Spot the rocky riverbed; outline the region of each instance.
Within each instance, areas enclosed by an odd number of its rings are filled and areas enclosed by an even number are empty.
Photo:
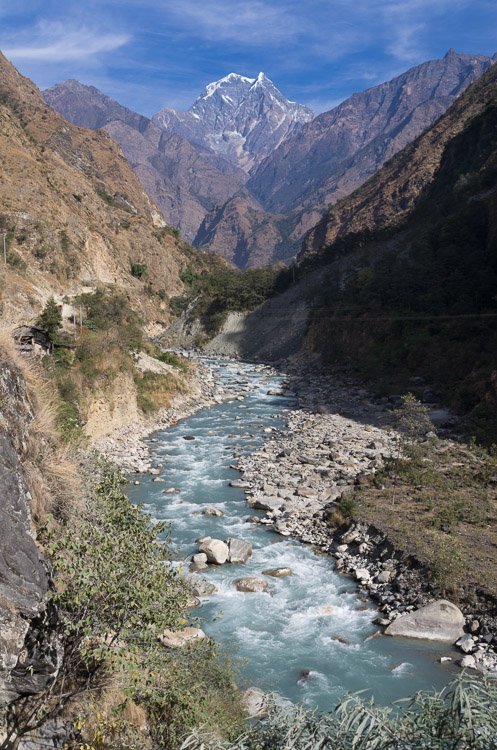
[[[255,509],[265,511],[265,518],[252,520],[273,527],[279,534],[299,539],[334,557],[337,569],[354,577],[360,589],[379,603],[382,616],[377,619],[378,635],[395,620],[435,601],[439,595],[423,568],[394,547],[385,535],[374,526],[374,519],[369,523],[340,524],[340,501],[351,497],[358,485],[370,480],[383,465],[383,461],[396,453],[397,435],[388,423],[389,415],[382,401],[374,400],[367,391],[350,381],[292,371],[290,381],[300,408],[290,412],[286,429],[273,432],[262,448],[238,462],[241,478],[233,484],[245,489],[247,504]],[[497,643],[497,623],[490,615],[477,618],[469,609],[464,608],[466,635],[456,643],[464,654],[460,662],[461,666],[497,674],[497,657],[493,648]],[[284,383],[282,393],[290,393]]]

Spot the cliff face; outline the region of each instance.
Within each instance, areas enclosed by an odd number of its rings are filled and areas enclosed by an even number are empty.
[[[296,212],[285,215],[271,214],[256,210],[243,197],[236,197],[220,206],[216,206],[204,219],[195,238],[195,244],[199,249],[217,253],[239,268],[260,267],[279,261],[289,260],[298,250],[301,238],[305,230],[313,226],[320,216],[319,212],[306,212],[305,217]]]
[[[208,153],[203,146],[200,150],[179,134],[163,130],[150,120],[124,107],[94,87],[82,85],[77,81],[71,80],[43,91],[43,96],[46,102],[75,125],[93,129],[103,128],[120,146],[144,188],[160,208],[168,223],[181,228],[183,235],[187,241],[192,241],[207,210],[217,202],[224,201],[242,188],[247,178],[244,172],[229,162],[213,153]]]
[[[0,707],[4,707],[21,697],[38,693],[45,688],[58,671],[61,655],[54,626],[57,614],[44,601],[50,585],[49,573],[32,535],[29,507],[30,496],[21,460],[27,449],[26,444],[29,427],[33,414],[27,398],[23,377],[15,364],[0,358],[0,618]]]
[[[253,172],[247,186],[267,211],[284,212],[301,206],[326,205],[349,193],[380,168],[391,155],[411,141],[447,109],[466,87],[485,72],[493,63],[493,59],[478,55],[457,54],[451,49],[442,60],[433,60],[413,68],[397,78],[352,96],[337,107],[320,115],[281,145]]]
[[[131,274],[131,263],[144,263],[154,289],[164,289],[167,294],[176,294],[183,288],[178,274],[187,262],[178,243],[168,230],[165,220],[156,206],[148,197],[117,144],[103,130],[91,131],[74,126],[47,105],[32,82],[22,76],[0,55],[0,158],[2,165],[0,231],[7,232],[8,261],[2,301],[4,318],[29,320],[51,293],[74,294],[81,290],[83,280],[87,285],[114,284],[127,292],[145,321],[168,321],[168,307],[157,296],[144,294],[145,283]]]
[[[497,79],[497,66],[492,66],[488,71],[454,102],[448,111],[424,133],[395,156],[376,174],[357,190],[331,208],[305,238],[299,258],[303,257],[333,243],[335,239],[347,234],[373,230],[400,223],[414,206],[423,189],[428,185],[440,163],[446,144],[463,130],[472,117],[478,114],[494,96]]]

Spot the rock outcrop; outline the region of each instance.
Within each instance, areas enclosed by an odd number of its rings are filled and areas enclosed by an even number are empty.
[[[33,416],[26,394],[24,381],[20,372],[12,363],[0,359],[0,708],[22,697],[39,693],[50,684],[57,674],[62,656],[56,630],[57,612],[45,601],[50,585],[50,578],[47,567],[38,549],[32,532],[29,505],[30,496],[21,460],[26,448],[27,431]]]

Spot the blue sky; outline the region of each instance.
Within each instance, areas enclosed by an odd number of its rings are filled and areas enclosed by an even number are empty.
[[[425,60],[442,57],[451,46],[458,52],[479,53],[491,56],[497,51],[497,0],[102,0],[0,0],[0,48],[21,72],[42,88],[73,78],[97,87],[131,109],[150,116],[164,106],[186,110],[207,83],[234,71],[254,78],[262,69],[287,98],[306,104],[318,112],[331,108],[352,93],[380,83]]]

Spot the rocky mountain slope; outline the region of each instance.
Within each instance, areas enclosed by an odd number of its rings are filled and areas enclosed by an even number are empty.
[[[326,205],[351,192],[375,172],[393,154],[415,138],[428,125],[441,115],[461,92],[493,63],[493,59],[480,55],[458,54],[451,49],[442,60],[432,60],[417,66],[390,81],[353,95],[333,109],[318,116],[273,152],[258,169],[253,171],[248,186],[267,211],[287,211],[302,205]]]
[[[220,201],[224,201],[242,188],[247,178],[244,172],[214,153],[207,153],[205,147],[197,148],[175,131],[166,132],[147,118],[124,107],[92,86],[86,86],[73,79],[62,84],[58,84],[43,92],[44,100],[73,124],[92,129],[103,128],[120,146],[146,191],[155,201],[170,224],[180,228],[186,241],[192,241],[207,210]]]
[[[164,108],[153,117],[154,123],[165,130],[179,134],[193,143],[220,155],[248,172],[287,138],[297,132],[303,125],[313,119],[314,113],[309,108],[286,99],[262,71],[255,79],[232,73],[216,82],[210,83],[186,113]]]
[[[224,256],[227,247],[242,244],[246,248],[258,247],[257,260],[252,260],[252,253],[246,254],[246,265],[258,265],[291,256],[298,241],[314,225],[325,206],[352,192],[379,169],[383,163],[410,142],[447,109],[463,90],[493,63],[489,57],[457,54],[451,49],[442,60],[434,60],[413,68],[397,78],[351,97],[334,109],[318,116],[277,148],[257,167],[252,170],[247,186],[264,208],[264,233],[260,230],[261,220],[244,200],[229,200],[221,206],[215,206],[205,218],[194,243],[205,250],[213,249]]]
[[[206,252],[215,252],[239,268],[262,267],[276,261],[289,261],[299,250],[303,233],[317,222],[322,214],[318,212],[307,212],[304,218],[298,211],[279,215],[264,212],[253,208],[248,201],[241,196],[236,196],[225,203],[217,206],[205,216],[195,238],[195,246]]]
[[[472,117],[480,113],[495,95],[495,84],[497,80],[497,67],[493,66],[488,71],[454,102],[448,111],[425,132],[390,160],[384,167],[357,190],[331,207],[306,237],[302,249],[300,258],[317,251],[326,252],[326,247],[330,245],[339,237],[352,233],[360,233],[400,223],[412,208],[421,192],[430,181],[438,167],[447,143],[464,129]]]
[[[467,418],[468,433],[488,442],[496,442],[497,368],[497,313],[495,291],[497,280],[497,196],[497,67],[492,67],[468,89],[434,125],[390,161],[358,191],[334,206],[308,238],[300,269],[318,266],[323,279],[315,295],[306,341],[327,360],[346,360],[388,393],[409,391],[414,378],[431,385],[426,399],[433,398],[433,388],[439,391],[438,396]]]
[[[167,296],[179,293],[184,288],[179,276],[194,256],[176,238],[155,204],[150,200],[117,144],[102,130],[92,131],[74,126],[48,106],[33,83],[20,75],[6,59],[0,55],[0,160],[2,164],[0,230],[6,233],[7,259],[2,287],[3,318],[28,321],[37,314],[47,297],[55,293],[71,296],[81,291],[101,284],[114,285],[126,293],[144,320],[154,325],[169,318]]]

